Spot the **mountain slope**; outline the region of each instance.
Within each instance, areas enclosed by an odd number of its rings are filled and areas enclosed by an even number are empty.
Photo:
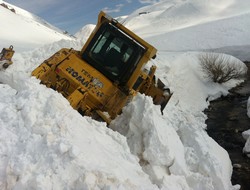
[[[61,39],[65,39],[72,40],[72,38],[68,36],[63,34],[63,32],[49,24],[43,20],[36,16],[22,9],[12,5],[0,0],[0,4],[4,4],[8,7],[0,6],[0,24],[1,22],[0,38],[1,46],[6,47],[13,45],[16,51],[20,51],[31,50],[37,47],[39,47],[45,44],[60,40]],[[14,12],[10,11],[8,8],[16,10]]]
[[[218,2],[209,0],[200,1],[198,0],[166,0],[152,6],[144,7],[136,11],[126,18],[125,21],[126,26],[134,31],[156,46],[159,50],[172,52],[173,51],[212,50],[233,55],[243,60],[249,60],[250,58],[249,53],[243,53],[245,48],[249,48],[250,37],[249,33],[250,27],[250,2],[245,0],[223,0]],[[235,50],[232,46],[236,46]]]

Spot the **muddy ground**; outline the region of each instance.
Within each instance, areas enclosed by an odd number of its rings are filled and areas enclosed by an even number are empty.
[[[245,155],[242,150],[245,144],[245,141],[242,136],[242,132],[250,129],[250,119],[247,115],[247,101],[250,96],[250,62],[245,62],[248,67],[248,73],[247,78],[244,83],[231,90],[229,95],[216,100],[210,103],[209,108],[204,112],[207,114],[208,118],[206,122],[207,126],[207,131],[210,136],[219,144],[228,151],[231,160],[233,165],[232,184],[237,184],[241,185],[241,190],[250,190],[250,158]]]

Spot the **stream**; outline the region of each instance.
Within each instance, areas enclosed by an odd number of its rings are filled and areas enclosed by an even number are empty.
[[[210,102],[210,106],[204,113],[209,117],[206,121],[207,127],[207,133],[221,146],[228,151],[233,166],[232,184],[237,184],[241,185],[241,190],[250,190],[250,158],[245,155],[242,151],[246,141],[242,138],[242,132],[250,129],[250,119],[247,115],[247,102],[250,95],[250,62],[246,63],[248,67],[248,72],[247,79],[243,83],[236,87],[230,90],[230,92],[228,96],[220,98],[214,101]]]

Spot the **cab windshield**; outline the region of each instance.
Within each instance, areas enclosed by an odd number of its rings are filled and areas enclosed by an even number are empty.
[[[83,58],[90,64],[110,79],[114,81],[118,81],[120,83],[126,83],[129,77],[136,67],[145,50],[144,48],[125,34],[116,27],[109,23],[103,25],[94,37],[92,41],[89,45],[86,50],[83,54]]]

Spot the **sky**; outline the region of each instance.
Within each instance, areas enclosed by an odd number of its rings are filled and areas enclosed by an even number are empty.
[[[120,16],[127,15],[131,13],[137,9],[144,6],[158,2],[160,0],[70,0],[72,1],[64,0],[4,0],[7,2],[14,5],[24,9],[42,18],[53,25],[72,34],[74,34],[80,30],[84,25],[89,24],[96,24],[98,15],[101,10],[103,10],[111,16],[114,17]]]

